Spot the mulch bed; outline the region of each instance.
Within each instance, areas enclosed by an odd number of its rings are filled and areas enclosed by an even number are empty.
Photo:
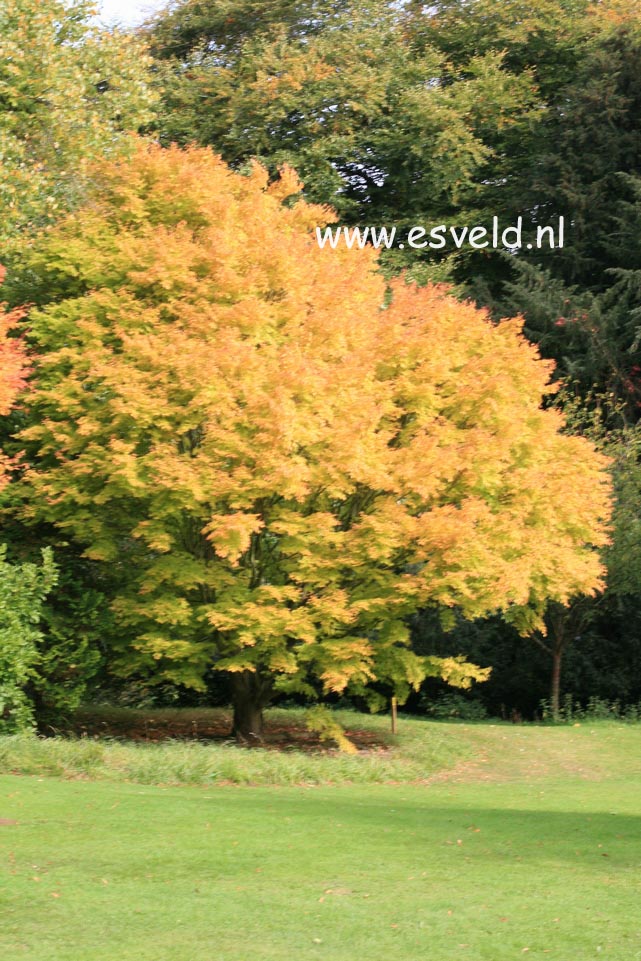
[[[166,717],[160,712],[131,711],[123,714],[98,711],[94,714],[88,709],[81,710],[63,733],[94,738],[111,738],[130,741],[161,742],[168,740],[184,740],[206,742],[230,742],[231,714],[213,712],[205,717],[193,717],[189,713],[169,712]],[[267,720],[263,747],[272,750],[333,751],[333,746],[320,741],[318,735],[299,725],[282,723]],[[385,739],[380,733],[360,729],[347,729],[345,733],[360,752],[385,752],[389,749]]]

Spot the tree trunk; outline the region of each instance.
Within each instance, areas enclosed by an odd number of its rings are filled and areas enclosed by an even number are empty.
[[[572,608],[559,605],[551,605],[548,618],[550,641],[550,652],[552,659],[552,665],[550,695],[550,703],[553,721],[558,721],[560,714],[560,695],[562,658],[566,643],[571,635]]]
[[[560,712],[560,693],[561,667],[563,647],[555,645],[552,651],[552,667],[551,680],[550,701],[552,716],[553,720],[558,721]]]
[[[262,744],[264,735],[263,710],[270,701],[272,690],[271,681],[262,677],[256,673],[248,671],[230,673],[231,690],[233,709],[233,721],[232,734],[240,744],[249,746]]]

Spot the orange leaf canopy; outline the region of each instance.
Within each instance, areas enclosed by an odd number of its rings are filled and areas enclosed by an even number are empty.
[[[36,464],[27,479],[31,515],[48,520],[85,545],[86,555],[127,571],[127,585],[113,605],[134,643],[122,648],[123,671],[148,667],[159,676],[198,686],[208,668],[269,672],[282,687],[304,689],[310,675],[321,679],[326,690],[361,690],[373,677],[417,684],[426,668],[407,648],[406,616],[426,604],[455,607],[471,618],[499,610],[516,623],[532,626],[547,601],[599,588],[602,572],[596,548],[605,543],[610,491],[604,461],[585,440],[564,435],[561,413],[541,407],[551,371],[523,337],[518,319],[492,325],[485,313],[435,287],[420,289],[397,279],[388,290],[370,250],[319,249],[311,227],[331,219],[330,211],[291,200],[300,187],[290,170],[273,186],[258,166],[247,177],[231,172],[209,149],[163,150],[142,145],[133,160],[102,167],[95,195],[84,209],[41,237],[28,260],[42,287],[30,321],[41,358],[31,405],[32,426],[23,432]]]
[[[0,304],[0,417],[8,414],[13,406],[19,393],[25,387],[27,370],[23,341],[11,335],[22,316],[22,311],[5,312]],[[0,452],[0,487],[6,485],[12,460]],[[0,265],[0,284],[3,283],[6,273],[4,266]]]

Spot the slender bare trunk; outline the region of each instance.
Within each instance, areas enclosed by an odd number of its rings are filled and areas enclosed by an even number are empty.
[[[550,696],[550,703],[552,716],[555,721],[559,719],[560,711],[560,697],[561,667],[563,650],[563,646],[555,646],[552,650],[552,666]]]
[[[545,639],[540,633],[534,632],[531,636],[538,646],[550,656],[552,661],[550,680],[550,708],[552,719],[558,722],[560,715],[561,674],[563,654],[581,620],[582,613],[579,604],[575,602],[573,606],[566,607],[559,604],[550,604],[546,616],[547,635]]]

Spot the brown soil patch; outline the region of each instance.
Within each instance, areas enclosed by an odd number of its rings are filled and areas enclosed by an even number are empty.
[[[85,709],[79,713],[64,733],[93,738],[110,738],[138,742],[159,742],[174,740],[234,742],[230,735],[231,715],[223,711],[192,716],[185,712],[157,712],[133,711],[108,713],[100,711],[94,713]],[[267,749],[333,753],[335,749],[333,743],[322,742],[316,733],[309,731],[303,726],[268,719],[266,723],[264,741],[260,746]],[[370,753],[387,753],[388,747],[384,736],[372,731],[349,728],[344,731],[346,735],[359,751]]]

